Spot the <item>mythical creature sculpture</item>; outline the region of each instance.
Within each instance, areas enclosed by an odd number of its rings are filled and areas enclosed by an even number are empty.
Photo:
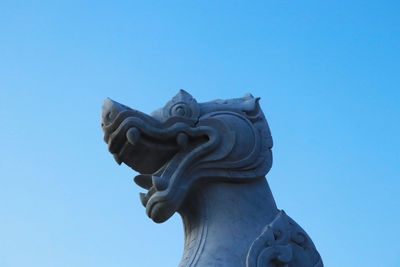
[[[104,134],[104,139],[118,164],[124,163],[139,173],[133,180],[148,192],[140,194],[140,199],[149,217],[157,223],[164,222],[176,212],[180,214],[184,223],[185,243],[183,255],[180,266],[217,266],[278,267],[282,266],[299,267],[322,267],[323,263],[312,241],[302,228],[282,211],[278,210],[265,177],[272,165],[272,139],[267,122],[259,105],[259,99],[247,94],[241,98],[198,103],[190,94],[182,90],[163,107],[148,115],[107,98],[102,105],[101,123]]]

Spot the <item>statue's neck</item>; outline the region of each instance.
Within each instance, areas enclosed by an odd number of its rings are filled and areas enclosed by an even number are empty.
[[[180,267],[223,266],[245,266],[245,261],[246,255],[252,243],[262,231],[263,228],[273,220],[277,213],[277,209],[273,197],[266,180],[262,177],[251,182],[242,183],[212,182],[205,182],[194,185],[192,189],[188,194],[183,206],[180,211],[184,225],[185,243],[184,251]]]

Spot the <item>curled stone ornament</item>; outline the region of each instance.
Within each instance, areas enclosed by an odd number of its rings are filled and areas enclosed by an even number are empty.
[[[156,223],[167,221],[176,211],[182,216],[185,233],[185,246],[180,266],[293,266],[322,267],[322,261],[311,240],[304,231],[282,211],[278,210],[265,177],[272,165],[272,139],[268,124],[259,105],[259,99],[248,94],[240,98],[199,103],[186,91],[181,90],[165,106],[148,115],[107,98],[102,105],[101,123],[108,149],[118,164],[124,163],[139,173],[133,181],[148,192],[140,193],[140,201],[146,209],[147,215]]]
[[[246,267],[279,266],[308,267],[322,267],[323,265],[320,256],[311,240],[302,228],[293,221],[290,217],[286,215],[284,211],[280,211],[276,217],[263,231],[257,239],[253,242],[247,255]]]

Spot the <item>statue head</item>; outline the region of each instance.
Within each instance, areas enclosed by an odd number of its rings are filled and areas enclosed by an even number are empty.
[[[104,132],[104,139],[118,164],[124,163],[139,173],[134,179],[137,184],[146,189],[148,193],[140,193],[141,202],[146,208],[146,214],[156,222],[163,222],[172,216],[181,206],[189,190],[193,184],[201,180],[213,181],[217,180],[229,182],[246,182],[266,175],[272,166],[272,139],[267,122],[259,105],[259,99],[248,94],[240,98],[199,103],[187,92],[180,90],[166,105],[148,115],[107,98],[103,102],[101,118],[101,125]]]

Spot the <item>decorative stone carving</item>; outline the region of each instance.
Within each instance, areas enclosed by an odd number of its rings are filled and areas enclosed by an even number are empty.
[[[177,211],[182,217],[185,234],[185,246],[180,267],[191,266],[279,266],[320,267],[324,265],[309,236],[290,218],[282,211],[278,210],[265,177],[272,165],[272,139],[267,122],[256,98],[249,94],[240,98],[199,103],[189,94],[182,90],[163,107],[148,115],[107,98],[102,105],[101,123],[104,134],[104,139],[118,164],[124,163],[139,173],[133,180],[148,192],[140,194],[140,199],[149,217],[157,223],[164,222]]]
[[[301,227],[282,211],[280,211],[274,220],[265,228],[261,234],[252,244],[247,256],[246,267],[267,266],[287,266],[306,267],[310,266],[317,267],[323,267],[323,263],[310,238]]]

